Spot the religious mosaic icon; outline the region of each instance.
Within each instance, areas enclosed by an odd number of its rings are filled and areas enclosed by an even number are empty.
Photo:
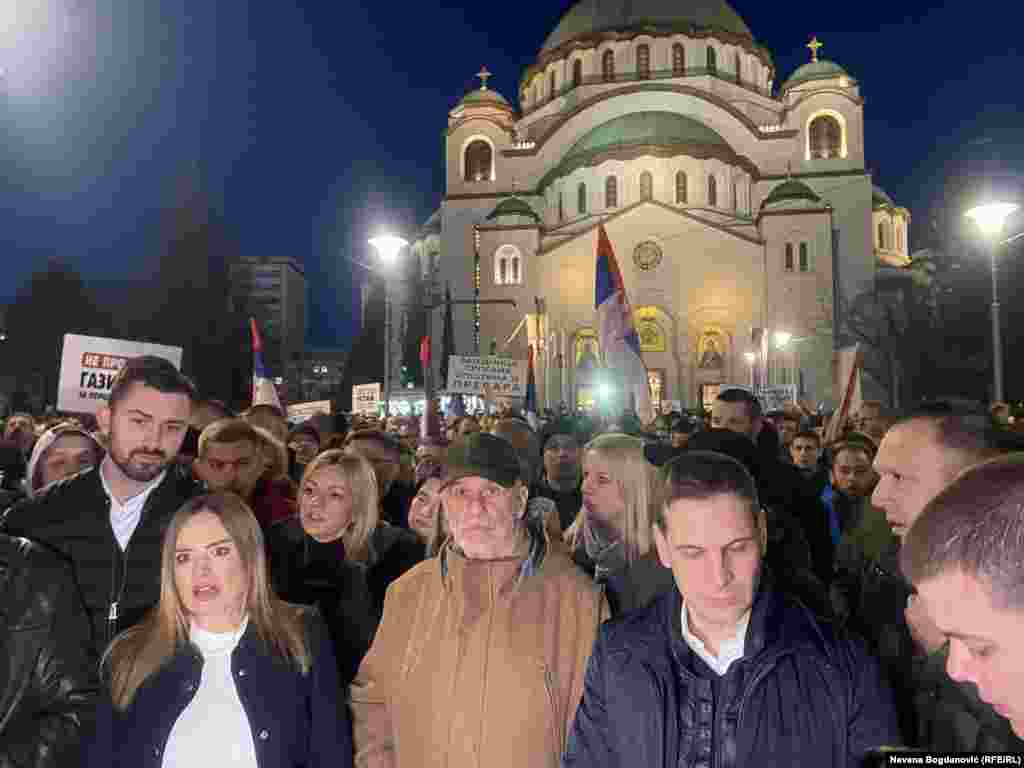
[[[663,256],[662,251],[659,245],[652,241],[646,241],[638,244],[634,251],[634,262],[641,270],[648,271],[655,269],[661,263]]]

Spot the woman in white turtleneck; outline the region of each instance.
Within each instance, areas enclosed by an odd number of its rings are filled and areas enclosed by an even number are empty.
[[[105,657],[111,699],[100,711],[95,735],[88,746],[87,766],[177,768],[208,765],[220,768],[286,768],[351,765],[352,753],[347,712],[339,687],[336,666],[323,624],[314,613],[278,600],[269,589],[262,534],[254,515],[239,497],[219,492],[194,499],[180,509],[168,527],[163,547],[161,599],[144,621],[115,639]]]

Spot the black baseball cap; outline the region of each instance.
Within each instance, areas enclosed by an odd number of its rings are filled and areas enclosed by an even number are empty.
[[[518,480],[522,479],[522,468],[520,460],[512,444],[505,439],[486,433],[480,432],[462,436],[451,443],[447,450],[444,482],[445,486],[467,477],[480,477],[494,482],[506,488],[511,488]]]

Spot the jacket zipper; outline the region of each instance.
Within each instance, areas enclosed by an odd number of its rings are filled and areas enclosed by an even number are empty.
[[[115,565],[113,571],[113,586],[107,620],[107,634],[106,643],[108,644],[118,635],[118,626],[121,616],[121,605],[127,580],[128,566],[128,553],[135,535],[142,526],[153,501],[161,488],[154,488],[146,500],[140,513],[139,521],[123,552],[115,535],[114,537]],[[111,501],[108,498],[108,521]],[[118,581],[118,571],[121,575]]]
[[[565,740],[562,733],[562,727],[556,700],[554,680],[551,672],[546,664],[542,664],[546,691],[549,701],[551,712],[551,726],[555,761],[555,765],[560,764],[562,755],[565,749]]]

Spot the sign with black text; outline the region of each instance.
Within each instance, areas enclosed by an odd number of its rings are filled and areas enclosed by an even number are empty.
[[[501,397],[526,397],[527,361],[492,356],[476,357],[452,355],[449,359],[449,372],[446,390],[448,394],[462,394]]]
[[[94,413],[106,404],[114,379],[127,360],[144,355],[150,355],[164,358],[180,369],[183,352],[182,348],[127,340],[65,334],[63,344],[59,381],[57,407],[59,411],[75,413]]]

